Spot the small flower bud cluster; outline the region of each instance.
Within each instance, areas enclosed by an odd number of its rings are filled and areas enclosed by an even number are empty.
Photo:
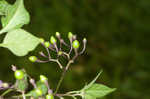
[[[77,36],[70,32],[68,34],[68,38],[70,42],[70,44],[67,44],[61,36],[62,35],[58,32],[56,32],[55,36],[51,36],[49,40],[50,41],[46,41],[42,38],[40,38],[41,44],[46,48],[47,54],[47,55],[42,52],[42,51],[38,53],[43,57],[48,59],[46,60],[41,60],[39,59],[35,56],[30,56],[29,59],[31,62],[38,62],[43,63],[52,61],[58,63],[58,64],[61,69],[65,66],[62,66],[60,62],[59,61],[59,56],[62,56],[63,56],[63,57],[68,59],[68,61],[74,61],[77,57],[78,56],[82,54],[83,53],[84,53],[86,46],[87,41],[85,37],[83,40],[83,44],[79,44],[81,43],[77,40]],[[56,56],[58,56],[56,59],[52,58],[51,55],[51,51],[52,51],[56,52]],[[64,46],[68,47],[69,51],[70,52],[63,50],[63,46]],[[73,49],[75,54],[72,58],[71,56],[72,56],[71,54],[73,51]],[[80,49],[81,45],[83,45],[82,49],[83,50],[79,51],[81,48]]]

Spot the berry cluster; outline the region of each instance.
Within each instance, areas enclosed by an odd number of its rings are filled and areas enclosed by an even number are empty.
[[[87,40],[84,37],[83,42],[83,47],[81,51],[79,51],[80,44],[78,40],[77,39],[76,35],[74,35],[70,32],[68,33],[68,37],[70,44],[67,44],[61,37],[60,33],[58,32],[56,32],[56,38],[53,36],[51,36],[49,41],[45,41],[44,39],[40,38],[41,44],[42,45],[44,46],[47,52],[47,55],[42,52],[42,51],[38,53],[46,60],[41,60],[36,57],[37,56],[30,56],[29,59],[32,62],[46,63],[47,62],[56,62],[61,70],[63,70],[62,72],[62,76],[61,76],[56,88],[56,89],[53,93],[53,91],[50,87],[48,82],[48,78],[46,76],[42,75],[39,76],[39,81],[35,81],[32,77],[28,75],[24,69],[17,69],[17,67],[13,65],[12,64],[12,69],[14,72],[14,77],[16,78],[16,82],[13,85],[0,81],[0,90],[9,89],[1,95],[0,99],[5,96],[8,92],[12,91],[16,91],[22,93],[22,95],[12,96],[15,97],[23,97],[23,99],[26,99],[26,97],[32,97],[36,99],[38,98],[41,99],[54,99],[54,96],[61,98],[67,94],[59,94],[57,93],[62,82],[67,71],[72,63],[74,63],[75,59],[85,51],[86,45]],[[68,60],[68,63],[64,67],[61,63],[59,57],[61,56]],[[26,92],[29,85],[29,81],[33,88],[31,91],[27,92]],[[56,58],[52,58],[51,53],[51,51],[54,51],[56,54]],[[64,45],[66,47],[70,50],[65,51],[63,48]],[[72,95],[68,94],[66,95],[70,95],[70,96]],[[72,97],[74,97],[73,94]]]

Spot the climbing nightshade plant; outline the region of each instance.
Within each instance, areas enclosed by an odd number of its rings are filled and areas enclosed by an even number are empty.
[[[45,41],[43,38],[39,38],[33,35],[25,30],[22,29],[22,26],[29,23],[30,19],[29,13],[27,11],[24,7],[24,1],[22,0],[16,0],[16,2],[12,5],[7,2],[4,0],[0,0],[0,12],[1,18],[2,28],[0,31],[0,35],[4,33],[7,33],[3,41],[0,45],[0,47],[4,47],[9,49],[12,53],[18,56],[24,56],[28,54],[28,52],[29,52],[35,49],[37,45],[41,44],[46,50],[47,54],[46,55],[43,51],[39,52],[39,55],[43,57],[43,59],[39,59],[38,57],[34,56],[30,56],[29,59],[32,62],[45,63],[50,62],[54,62],[58,64],[58,68],[62,69],[62,74],[58,83],[56,89],[51,89],[48,79],[45,75],[41,75],[39,76],[39,80],[37,81],[29,75],[27,73],[24,69],[19,69],[14,65],[12,65],[12,69],[14,72],[14,77],[16,78],[16,82],[13,84],[8,83],[1,80],[0,81],[0,91],[3,90],[4,92],[0,95],[0,99],[1,99],[5,98],[7,94],[13,91],[13,92],[22,93],[20,94],[11,96],[11,99],[13,98],[17,98],[17,99],[21,98],[25,99],[29,98],[30,99],[54,99],[54,97],[56,97],[60,99],[65,99],[65,97],[72,97],[73,99],[77,99],[77,97],[81,97],[83,99],[95,99],[103,97],[112,92],[116,90],[115,88],[110,88],[104,85],[95,82],[98,78],[102,72],[101,70],[91,83],[85,85],[82,89],[75,91],[71,91],[64,93],[58,93],[58,91],[65,76],[67,72],[70,67],[81,54],[83,54],[86,48],[87,40],[86,38],[83,38],[82,44],[77,40],[77,36],[73,34],[70,31],[68,34],[68,39],[70,43],[66,43],[59,32],[58,33],[57,31],[55,36],[51,36],[49,40]],[[64,66],[60,60],[60,57],[62,57],[68,61],[66,65]],[[29,90],[28,89],[29,84],[33,86],[33,89]],[[64,47],[68,47],[66,48],[70,50],[65,50]],[[52,53],[51,52],[56,55],[51,55]]]

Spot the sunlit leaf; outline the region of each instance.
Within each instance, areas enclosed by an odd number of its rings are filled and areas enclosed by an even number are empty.
[[[23,0],[16,0],[15,4],[9,7],[6,8],[8,8],[7,10],[7,14],[1,17],[3,18],[1,19],[3,28],[2,29],[0,32],[0,34],[5,33],[3,32],[7,32],[13,29],[16,29],[21,27],[25,24],[28,24],[30,20],[30,18],[29,14],[24,7],[24,5]]]
[[[0,15],[7,15],[7,14],[9,7],[10,7],[12,6],[5,1],[6,0],[1,0],[0,3]]]
[[[4,39],[3,43],[1,44],[0,45],[2,47],[8,48],[11,52],[12,51],[15,55],[19,56],[23,56],[27,54],[29,54],[27,53],[35,49],[36,47],[40,42],[39,38],[36,37],[32,35],[28,32],[22,29],[18,29],[8,32]]]

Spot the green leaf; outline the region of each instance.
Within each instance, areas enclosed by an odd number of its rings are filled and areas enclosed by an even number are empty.
[[[83,99],[95,99],[97,98],[91,95],[86,94]]]
[[[110,88],[104,85],[100,84],[96,84],[95,82],[98,78],[102,72],[102,69],[94,79],[93,81],[92,81],[81,90],[80,91],[81,96],[82,94],[83,99],[94,99],[103,97],[108,94],[116,90],[115,88]]]
[[[2,47],[8,48],[11,52],[12,51],[15,55],[19,56],[23,56],[27,54],[29,54],[27,53],[35,49],[36,47],[40,42],[39,38],[38,38],[34,36],[22,29],[15,29],[15,30],[8,32],[4,39],[3,43],[1,44],[0,45]]]
[[[116,88],[110,88],[104,85],[100,84],[93,84],[91,87],[85,90],[84,91],[85,99],[90,99],[99,98],[103,97],[116,90]]]
[[[6,15],[8,11],[9,7],[10,7],[12,6],[5,1],[6,0],[1,0],[0,3],[0,15]]]
[[[81,90],[84,90],[90,88],[95,82],[101,74],[103,71],[102,69],[95,78],[87,85]]]
[[[7,12],[8,13],[4,16],[2,16],[2,20],[1,18],[3,28],[2,29],[0,32],[0,34],[5,33],[3,32],[7,32],[14,29],[21,28],[24,24],[28,24],[30,20],[30,18],[29,14],[24,7],[24,5],[23,0],[16,0],[15,4],[10,7],[8,7]]]

